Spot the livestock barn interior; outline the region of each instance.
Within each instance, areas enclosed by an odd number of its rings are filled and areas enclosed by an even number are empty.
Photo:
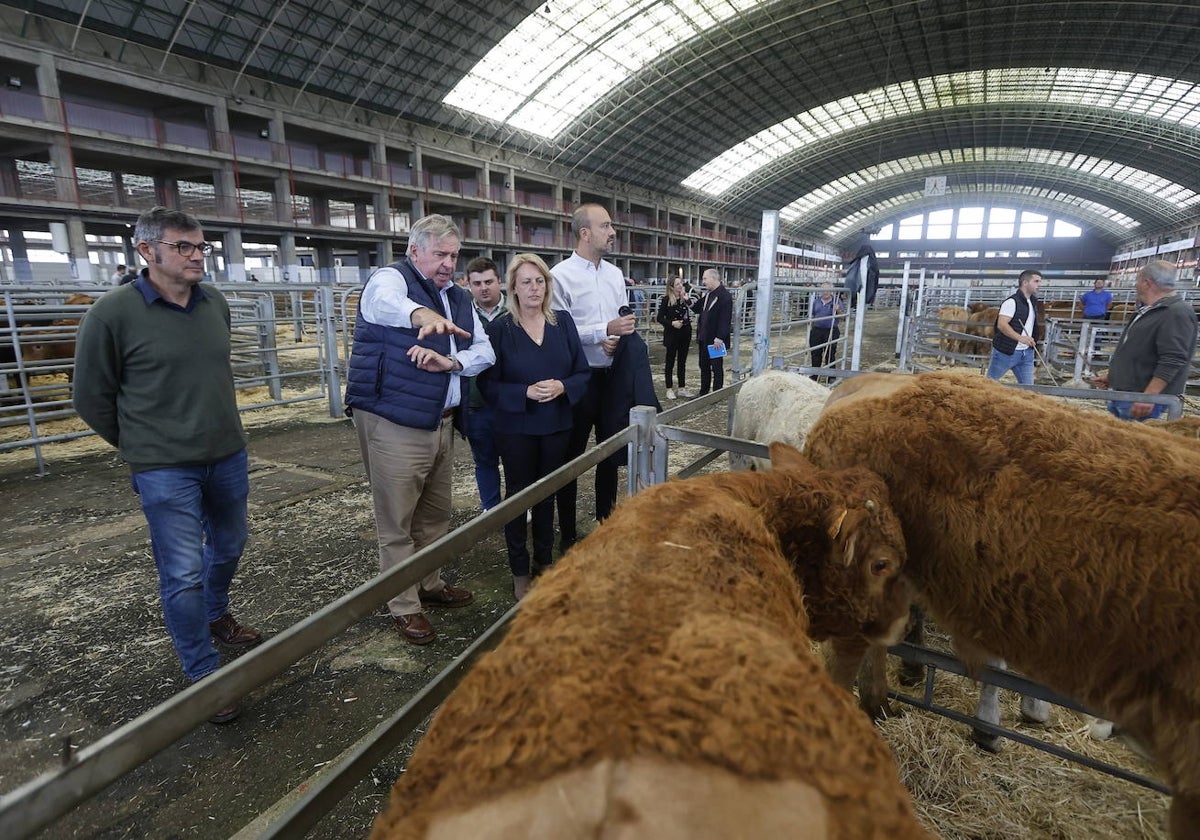
[[[938,311],[1002,301],[1025,268],[1042,271],[1047,324],[1036,381],[1046,389],[1085,385],[1107,362],[1136,306],[1135,275],[1153,259],[1176,264],[1178,294],[1196,306],[1200,225],[1200,65],[1194,48],[1200,5],[1156,2],[784,2],[780,0],[639,0],[399,3],[198,1],[190,3],[0,1],[0,510],[4,608],[0,613],[0,837],[357,837],[366,835],[438,703],[513,604],[499,516],[480,517],[468,446],[457,445],[449,574],[476,592],[476,605],[441,618],[437,644],[413,649],[389,629],[380,589],[346,600],[378,572],[370,493],[340,395],[359,290],[373,269],[402,258],[411,222],[433,212],[451,217],[462,231],[459,263],[534,251],[552,265],[572,253],[571,211],[585,201],[605,205],[618,231],[611,259],[646,297],[637,311],[666,418],[694,436],[673,445],[665,476],[720,472],[726,459],[704,460],[730,430],[729,394],[694,403],[667,399],[656,309],[666,281],[717,268],[736,295],[736,325],[729,363],[735,387],[765,364],[808,366],[809,301],[824,281],[841,287],[846,264],[866,245],[877,255],[881,286],[872,306],[843,314],[833,368],[914,373],[953,365],[973,376],[987,361],[986,327]],[[223,668],[247,707],[234,726],[208,726],[207,694],[188,692],[162,621],[147,531],[124,466],[71,409],[75,333],[91,302],[113,286],[118,266],[139,269],[132,228],[140,212],[162,203],[195,214],[214,248],[205,269],[232,304],[234,371],[251,453],[251,541],[238,576],[244,613],[277,641]],[[994,756],[976,748],[962,723],[898,703],[880,725],[922,825],[941,838],[1166,838],[1168,796],[1015,742]],[[1162,785],[1160,769],[1126,739],[1092,740],[1079,712],[1057,706],[1048,725],[1017,724],[1017,731]],[[939,674],[933,703],[970,716],[979,692],[973,680]],[[1102,278],[1117,302],[1107,321],[1083,323],[1077,303]],[[1196,416],[1200,372],[1194,358],[1182,416]],[[1004,693],[1003,720],[1019,719],[1016,695]],[[1071,403],[1092,411],[1104,404],[1075,392]],[[953,650],[935,627],[931,647]]]

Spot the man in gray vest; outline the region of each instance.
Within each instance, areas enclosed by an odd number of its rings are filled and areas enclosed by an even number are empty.
[[[406,258],[371,274],[361,295],[347,377],[346,411],[352,414],[374,502],[381,573],[390,570],[449,531],[454,431],[463,431],[466,379],[494,364],[495,355],[468,292],[452,283],[459,254],[459,230],[449,218],[435,214],[420,218],[411,228]],[[413,644],[427,644],[435,639],[435,631],[422,607],[463,607],[473,601],[471,592],[445,583],[438,569],[387,603],[399,634]]]

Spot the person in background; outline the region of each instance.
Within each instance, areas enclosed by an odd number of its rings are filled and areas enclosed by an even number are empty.
[[[1183,394],[1189,375],[1197,338],[1197,318],[1192,306],[1176,293],[1177,267],[1169,261],[1155,260],[1141,269],[1135,278],[1135,289],[1139,301],[1144,305],[1125,328],[1111,357],[1109,371],[1091,380],[1099,388],[1155,394]],[[1110,413],[1123,420],[1142,421],[1159,417],[1167,408],[1161,404],[1110,400],[1107,405]]]
[[[412,224],[406,256],[400,262],[378,269],[368,279],[361,295],[347,377],[346,404],[354,422],[373,499],[381,573],[389,571],[448,532],[452,502],[453,443],[455,427],[462,431],[465,377],[477,375],[496,360],[483,325],[474,310],[470,294],[452,283],[460,242],[458,227],[446,216],[431,214]],[[445,583],[438,569],[387,602],[394,626],[405,640],[418,645],[432,642],[436,634],[422,607],[459,608],[474,601],[470,591]]]
[[[994,327],[993,344],[987,375],[990,379],[999,380],[1011,369],[1019,384],[1034,384],[1034,359],[1036,343],[1034,333],[1038,301],[1036,297],[1042,278],[1040,272],[1033,270],[1025,270],[1019,276],[1018,290],[1002,302]]]
[[[843,312],[840,298],[834,295],[832,283],[824,283],[820,288],[820,294],[812,301],[811,314],[812,322],[808,338],[808,345],[811,349],[811,366],[815,368],[824,367],[827,362],[832,363],[836,355],[836,348],[834,344],[840,337],[837,316]],[[818,378],[813,374],[812,379]]]
[[[240,622],[230,609],[229,591],[248,537],[247,508],[249,488],[246,440],[237,407],[230,356],[231,317],[228,302],[217,289],[202,283],[205,256],[212,252],[197,219],[181,211],[156,206],[138,217],[134,233],[136,248],[148,265],[145,276],[109,291],[93,304],[79,325],[73,385],[74,406],[80,417],[106,441],[117,448],[132,470],[132,485],[147,520],[166,626],[187,679],[197,682],[220,668],[221,660],[214,641],[235,652],[260,644],[261,632]],[[234,702],[209,718],[214,723],[224,724],[238,717],[240,707]]]
[[[646,304],[646,299],[644,291],[635,287],[635,280],[631,277],[626,277],[625,281],[627,288],[627,296],[628,304],[633,311],[636,318],[641,318]]]
[[[1093,290],[1085,293],[1081,297],[1083,305],[1083,319],[1107,319],[1108,315],[1113,303],[1112,294],[1105,289],[1105,279],[1097,278],[1094,283]]]
[[[683,278],[676,277],[669,280],[666,292],[661,299],[656,319],[663,328],[663,342],[666,349],[665,378],[667,399],[676,399],[676,393],[673,387],[673,368],[677,374],[679,387],[678,396],[686,400],[695,395],[686,388],[686,362],[692,334],[691,317],[692,300],[685,290]]]
[[[620,338],[636,333],[636,320],[634,314],[621,315],[621,309],[628,306],[624,276],[618,267],[604,258],[614,248],[616,235],[609,213],[599,204],[586,203],[576,208],[571,219],[575,245],[573,253],[553,268],[552,308],[556,311],[566,311],[573,320],[591,371],[587,392],[574,406],[574,418],[567,456],[568,461],[584,452],[594,428],[599,442],[601,416],[604,405],[624,402],[627,395],[614,393],[619,384],[610,375]],[[595,516],[599,522],[608,517],[616,501],[618,466],[614,460],[608,459],[597,465],[595,473]],[[557,493],[557,505],[561,535],[561,551],[566,552],[577,539],[577,482],[571,482]]]
[[[500,463],[495,441],[494,409],[488,405],[479,389],[476,379],[472,376],[469,387],[467,434],[474,462],[476,482],[482,511],[487,511],[500,503]],[[504,294],[495,262],[488,257],[476,257],[467,266],[468,287],[472,296],[476,314],[485,326],[505,313]]]
[[[113,285],[120,285],[122,280],[127,272],[127,266],[124,264],[118,264],[113,272],[110,276],[110,283]]]
[[[699,396],[704,396],[712,390],[720,390],[723,386],[724,352],[729,342],[732,326],[732,296],[722,282],[720,273],[715,269],[707,269],[702,276],[702,282],[706,290],[705,295],[695,304],[694,309],[698,316],[696,334],[699,350],[700,389]],[[713,357],[710,352],[710,348],[723,354]]]
[[[504,466],[506,497],[513,496],[565,464],[573,421],[573,407],[587,392],[590,369],[571,314],[551,309],[554,280],[542,258],[529,253],[515,255],[507,270],[508,315],[488,322],[487,328],[497,362],[479,377],[479,387],[496,413],[496,443]],[[551,566],[554,537],[554,496],[535,504],[531,518],[533,537],[532,567],[526,536],[527,522],[524,513],[504,525],[508,558],[513,577],[515,598],[520,601],[529,589],[534,571]]]

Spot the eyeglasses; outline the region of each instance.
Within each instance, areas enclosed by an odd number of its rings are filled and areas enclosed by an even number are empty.
[[[202,255],[207,256],[213,252],[213,244],[206,242],[202,242],[198,244],[187,241],[169,242],[162,240],[153,240],[156,242],[176,249],[181,256],[186,258],[192,256],[194,252],[198,249]]]

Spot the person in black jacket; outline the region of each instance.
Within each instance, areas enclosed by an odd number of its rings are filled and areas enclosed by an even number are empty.
[[[681,276],[671,279],[660,303],[656,320],[663,326],[663,342],[666,349],[665,378],[667,399],[675,399],[676,395],[673,385],[673,366],[677,372],[679,389],[678,396],[685,399],[692,397],[693,393],[686,389],[686,362],[692,334],[691,317],[692,299],[687,295]]]
[[[486,326],[497,361],[476,380],[484,398],[495,412],[495,441],[505,472],[506,499],[562,466],[568,459],[568,448],[573,422],[573,408],[586,394],[591,373],[574,321],[568,311],[551,309],[554,277],[540,257],[529,253],[515,255],[506,272],[508,314],[490,321]],[[554,496],[537,503],[532,509],[533,555],[528,550],[526,517],[524,512],[504,525],[515,598],[520,601],[529,589],[534,566],[545,568],[551,565],[554,536]]]
[[[710,390],[720,390],[723,386],[723,371],[724,353],[729,342],[732,324],[732,296],[722,282],[720,274],[716,269],[707,269],[701,278],[707,292],[693,307],[698,317],[696,333],[699,349],[700,389],[699,396],[707,395]],[[712,357],[714,352],[720,355]]]

